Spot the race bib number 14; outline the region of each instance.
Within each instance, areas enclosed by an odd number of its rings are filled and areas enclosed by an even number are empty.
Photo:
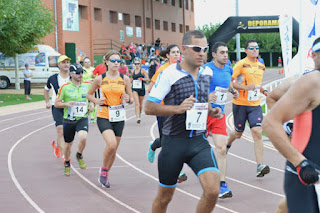
[[[84,117],[87,112],[87,102],[75,102],[75,103],[71,108],[70,116],[71,118],[74,117]]]

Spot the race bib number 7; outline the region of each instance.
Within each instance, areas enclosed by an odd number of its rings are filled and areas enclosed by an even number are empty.
[[[195,103],[193,107],[189,110],[186,111],[186,130],[206,130],[207,119],[208,113],[208,103]]]

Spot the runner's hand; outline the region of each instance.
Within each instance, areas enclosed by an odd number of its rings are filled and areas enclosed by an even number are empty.
[[[46,102],[46,109],[50,109],[51,107],[51,105],[49,101],[47,104]]]
[[[192,108],[194,104],[197,101],[193,96],[192,94],[191,96],[185,99],[179,106],[178,113],[176,114],[181,114]]]
[[[246,90],[255,90],[255,84],[251,83],[253,84],[250,84],[246,86]]]
[[[128,94],[124,94],[123,96],[123,100],[127,103],[130,103],[130,96]]]
[[[233,94],[233,99],[237,100],[239,98],[239,94],[238,90],[235,90],[235,88],[232,94]]]
[[[220,119],[224,116],[221,114],[221,109],[220,107],[216,107],[208,110],[210,111],[208,112],[211,117]]]
[[[103,105],[105,100],[105,98],[100,98],[102,99],[97,99],[96,104],[101,105]]]
[[[72,107],[75,103],[75,101],[71,101],[67,103],[68,107]]]
[[[300,182],[304,184],[304,185],[308,185],[313,184],[319,181],[319,174],[316,170],[314,163],[308,160],[303,160],[296,168]]]
[[[216,92],[215,91],[209,94],[209,102],[211,102],[215,103],[217,99],[217,95],[215,94]]]
[[[94,109],[94,104],[95,103],[91,102],[89,104],[89,112],[91,113]]]

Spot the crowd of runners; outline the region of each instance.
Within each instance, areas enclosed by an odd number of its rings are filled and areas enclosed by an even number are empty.
[[[273,91],[267,91],[262,85],[263,76],[266,69],[265,65],[257,60],[259,53],[259,46],[256,40],[247,40],[244,49],[247,56],[231,67],[228,62],[228,46],[222,42],[216,43],[211,47],[213,60],[207,63],[206,59],[209,47],[205,36],[201,31],[194,30],[184,33],[181,47],[174,44],[160,50],[159,54],[162,58],[163,64],[154,66],[156,58],[151,59],[148,70],[142,68],[142,59],[130,54],[132,69],[130,73],[124,66],[123,54],[113,49],[104,55],[102,64],[92,68],[90,58],[83,59],[83,66],[79,64],[70,64],[70,58],[65,55],[59,56],[58,63],[60,71],[49,78],[44,90],[47,110],[51,108],[58,138],[51,142],[55,156],[62,159],[64,167],[64,175],[70,176],[71,149],[76,133],[78,137],[78,148],[75,157],[81,169],[86,169],[85,157],[84,153],[89,129],[89,120],[97,125],[105,142],[102,162],[99,171],[98,180],[102,187],[111,188],[109,177],[125,126],[126,112],[124,103],[135,105],[136,125],[144,125],[142,121],[142,113],[157,116],[159,137],[150,142],[146,141],[147,159],[152,164],[155,160],[155,150],[161,148],[157,161],[158,165],[159,186],[157,195],[152,205],[152,212],[165,212],[173,196],[177,184],[187,180],[187,175],[182,170],[184,164],[188,164],[198,178],[203,189],[203,193],[197,207],[197,212],[211,212],[218,199],[230,198],[234,195],[226,182],[227,154],[233,142],[240,138],[246,128],[250,128],[254,144],[254,150],[257,166],[255,176],[260,179],[270,172],[269,166],[263,163],[264,148],[262,138],[262,130],[264,130],[273,144],[288,160],[285,176],[285,189],[286,197],[279,208],[279,212],[319,212],[317,195],[318,191],[313,185],[317,182],[320,162],[316,140],[320,131],[318,123],[320,99],[317,95],[317,88],[320,87],[319,72],[312,72],[281,86]],[[228,96],[233,98],[232,109],[235,128],[228,133],[226,124],[225,107]],[[320,39],[316,39],[312,48],[312,56],[316,64],[315,69],[320,69]],[[264,119],[260,103],[262,95],[267,97],[267,103],[271,110]],[[214,150],[208,141],[209,135],[214,140]],[[294,126],[292,134],[292,122],[286,123],[294,118]],[[49,92],[52,88],[52,96],[50,101]],[[149,68],[158,66],[154,72]]]

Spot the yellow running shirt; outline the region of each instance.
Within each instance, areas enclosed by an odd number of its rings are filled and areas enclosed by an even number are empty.
[[[260,105],[260,89],[264,73],[266,68],[263,64],[257,61],[255,62],[251,62],[247,57],[237,62],[233,69],[233,73],[232,78],[236,80],[236,83],[243,85],[248,85],[254,83],[257,89],[249,91],[245,90],[240,90],[239,93],[239,97],[237,100],[233,99],[233,103],[237,105],[250,106],[256,106]]]
[[[102,75],[102,83],[100,87],[101,95],[100,97],[104,97],[105,98],[104,105],[109,105],[107,106],[99,106],[97,117],[109,119],[109,110],[108,106],[117,105],[121,105],[123,102],[122,97],[125,90],[125,85],[124,80],[121,76],[121,75],[116,79],[111,79],[107,77],[105,73],[103,74]]]

